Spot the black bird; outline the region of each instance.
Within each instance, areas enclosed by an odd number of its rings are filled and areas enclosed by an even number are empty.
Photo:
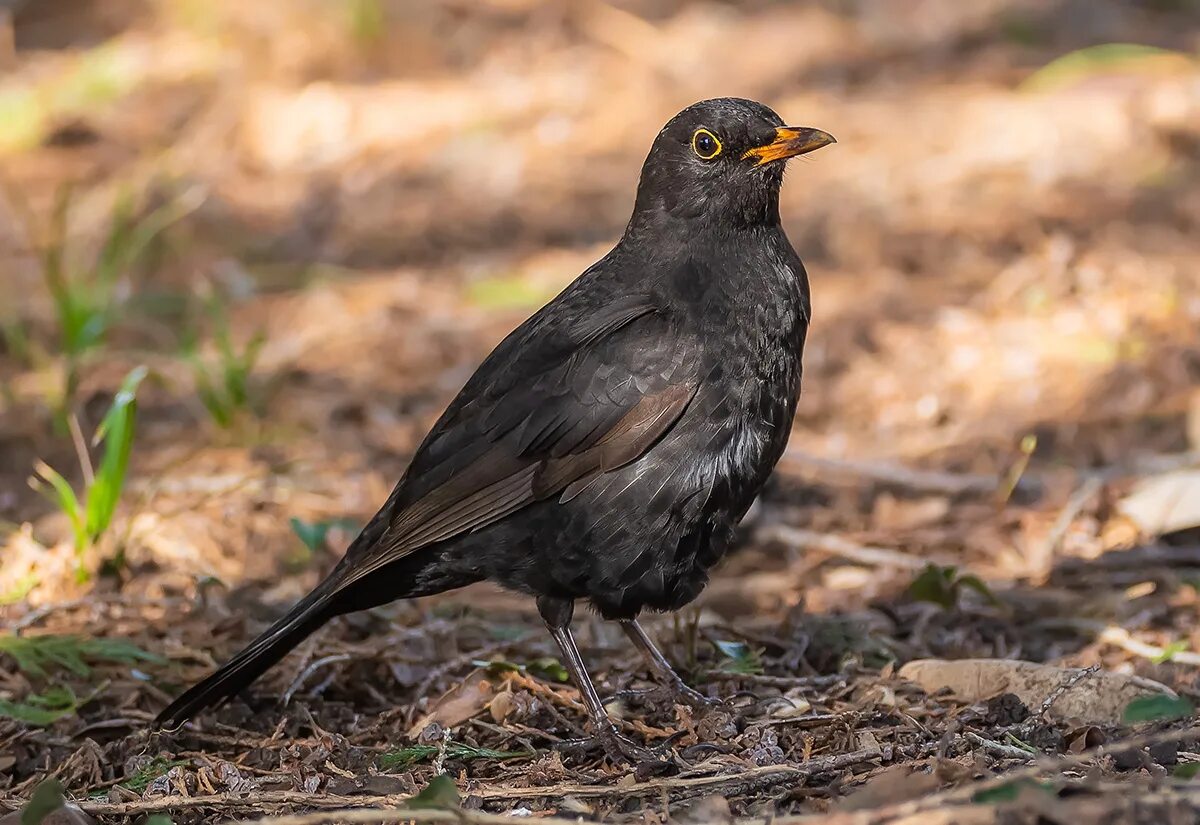
[[[643,167],[632,217],[617,246],[500,343],[476,371],[426,437],[397,486],[327,578],[246,649],[168,706],[156,721],[170,728],[241,691],[306,637],[337,615],[489,580],[533,597],[587,706],[599,742],[613,759],[645,760],[650,752],[618,733],[605,712],[569,629],[575,600],[587,599],[603,617],[618,621],[657,674],[686,702],[704,703],[704,697],[684,685],[635,620],[642,610],[674,611],[696,598],[787,443],[800,389],[802,350],[811,312],[806,271],[780,226],[779,197],[785,160],[835,142],[818,129],[786,127],[772,109],[747,99],[721,98],[696,103],[674,116],[658,134]]]

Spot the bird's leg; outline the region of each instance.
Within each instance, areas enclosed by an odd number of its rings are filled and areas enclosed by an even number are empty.
[[[700,710],[712,708],[720,703],[705,696],[686,684],[635,619],[620,620],[620,625],[626,634],[648,663],[653,673],[668,687],[679,702]]]
[[[662,754],[638,744],[621,734],[609,717],[586,669],[570,629],[570,623],[574,605],[573,601],[542,596],[537,601],[539,612],[560,650],[566,669],[580,692],[600,745],[613,761],[628,761],[637,763],[662,761]]]

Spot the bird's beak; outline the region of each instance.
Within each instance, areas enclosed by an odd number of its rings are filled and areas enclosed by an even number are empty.
[[[807,127],[778,127],[773,142],[746,151],[743,155],[743,159],[757,158],[756,166],[761,166],[774,161],[781,160],[804,154],[836,142],[833,136],[821,130]]]

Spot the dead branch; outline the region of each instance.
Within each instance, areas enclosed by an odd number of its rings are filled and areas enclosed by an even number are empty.
[[[912,570],[925,568],[926,560],[891,549],[861,545],[840,536],[782,525],[770,525],[757,531],[756,540],[764,542],[776,542],[799,549],[822,551],[854,562],[873,566],[896,567]]]
[[[812,455],[792,449],[786,451],[779,464],[779,471],[803,474],[816,470],[859,476],[881,483],[923,492],[940,493],[950,495],[991,495],[1000,491],[1004,480],[998,477],[952,473],[941,471],[918,470],[891,462],[847,459],[837,459]],[[1017,482],[1017,489],[1031,490],[1036,486],[1033,481],[1023,478]]]

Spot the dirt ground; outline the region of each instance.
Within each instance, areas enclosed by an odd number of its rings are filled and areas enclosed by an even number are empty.
[[[776,819],[837,825],[1200,822],[1200,736],[1188,700],[1200,698],[1200,500],[1200,324],[1200,6],[1190,0],[928,0],[708,3],[649,0],[203,3],[196,0],[36,0],[16,9],[8,50],[0,43],[0,619],[0,812],[17,809],[51,776],[94,822],[276,822],[492,821],[490,815],[657,823]],[[312,638],[239,699],[172,734],[147,727],[168,699],[243,645],[317,581],[387,494],[422,435],[493,344],[612,245],[627,220],[641,162],[658,127],[684,104],[726,93],[762,99],[789,121],[829,130],[839,143],[792,165],[783,192],[784,225],[810,271],[815,309],[799,411],[789,450],[726,563],[693,608],[646,622],[691,683],[724,705],[696,714],[660,695],[617,629],[583,613],[576,630],[594,676],[628,733],[653,744],[679,732],[672,770],[656,774],[555,747],[584,733],[585,715],[529,602],[484,586],[342,618]],[[46,250],[60,249],[79,281],[91,278],[123,198],[137,216],[170,215],[142,253],[115,275],[105,336],[74,360],[79,382],[67,405],[85,436],[96,428],[126,372],[146,364],[127,482],[111,528],[77,560],[68,519],[27,483],[40,459],[82,485],[76,446],[56,413],[69,364],[47,282]],[[236,354],[258,337],[247,399],[223,421],[205,402],[201,364],[222,363],[220,327],[205,302],[224,307]],[[31,667],[21,642],[50,635],[126,641]],[[450,809],[395,810],[444,772],[458,789]],[[70,204],[63,233],[53,231],[55,202]]]

